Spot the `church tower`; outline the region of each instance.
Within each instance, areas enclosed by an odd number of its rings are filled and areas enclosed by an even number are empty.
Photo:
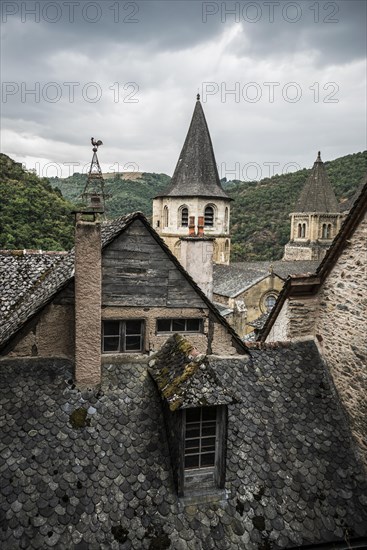
[[[340,228],[342,217],[336,197],[331,185],[319,152],[310,175],[305,184],[301,193],[294,212],[290,214],[291,220],[291,232],[290,241],[285,247],[284,260],[322,260],[326,252]]]
[[[181,253],[181,237],[189,237],[189,225],[195,224],[195,229],[190,228],[190,234],[200,234],[214,239],[214,248],[213,259],[215,263],[228,264],[230,255],[230,235],[229,231],[230,213],[230,199],[224,191],[221,185],[218,173],[211,139],[198,93],[194,111],[189,130],[170,184],[167,189],[155,197],[153,201],[153,226],[164,240],[172,252],[180,259]]]

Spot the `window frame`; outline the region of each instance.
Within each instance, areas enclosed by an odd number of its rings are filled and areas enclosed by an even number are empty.
[[[181,410],[181,441],[178,488],[179,488],[179,495],[183,496],[188,493],[193,492],[217,489],[221,489],[225,486],[227,438],[227,425],[228,413],[226,405],[214,405],[216,412],[216,421],[215,452],[214,465],[207,468],[185,468],[186,425],[186,409]],[[202,475],[202,483],[198,482],[197,477]],[[199,409],[207,409],[213,407],[195,407]],[[204,478],[207,473],[207,479]]]
[[[178,317],[176,318],[158,318],[156,321],[156,335],[163,334],[185,333],[202,334],[203,332],[203,319],[194,317],[182,318]],[[187,330],[187,321],[199,321],[199,330]],[[173,330],[173,321],[185,321],[185,329],[181,330]],[[159,321],[170,321],[170,330],[159,330],[158,325]]]
[[[130,319],[102,319],[102,354],[120,354],[139,353],[143,353],[145,346],[145,320],[140,318],[134,318]],[[118,323],[119,328],[118,333],[119,342],[117,350],[105,350],[105,338],[110,338],[105,335],[105,323],[109,323]],[[135,350],[126,349],[126,341],[129,336],[140,336],[140,348]],[[135,321],[139,321],[141,324],[140,334],[127,334],[126,327],[126,323]],[[116,337],[116,335],[110,337]]]

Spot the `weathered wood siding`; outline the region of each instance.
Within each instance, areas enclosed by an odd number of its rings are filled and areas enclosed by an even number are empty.
[[[112,306],[116,305],[140,307],[170,307],[174,308],[191,307],[207,307],[202,300],[173,263],[141,222],[137,219],[125,232],[118,237],[104,250],[102,260],[102,306]]]

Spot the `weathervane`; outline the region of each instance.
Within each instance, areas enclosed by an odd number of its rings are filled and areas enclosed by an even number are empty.
[[[108,195],[105,194],[104,179],[97,155],[98,147],[104,144],[103,142],[92,137],[91,141],[93,153],[92,159],[85,187],[82,196],[88,203],[88,208],[94,211],[103,212],[105,200]]]

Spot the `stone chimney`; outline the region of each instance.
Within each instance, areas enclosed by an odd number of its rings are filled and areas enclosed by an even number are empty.
[[[195,217],[189,217],[189,237],[181,237],[181,263],[186,270],[210,300],[213,298],[213,263],[214,241],[213,237],[205,237],[204,232],[204,217],[198,217],[198,234],[195,234]]]
[[[81,387],[92,387],[98,385],[101,380],[101,295],[102,291],[101,258],[101,226],[98,217],[95,213],[87,212],[90,220],[86,222],[87,214],[76,213],[75,244],[75,376],[77,385]]]

